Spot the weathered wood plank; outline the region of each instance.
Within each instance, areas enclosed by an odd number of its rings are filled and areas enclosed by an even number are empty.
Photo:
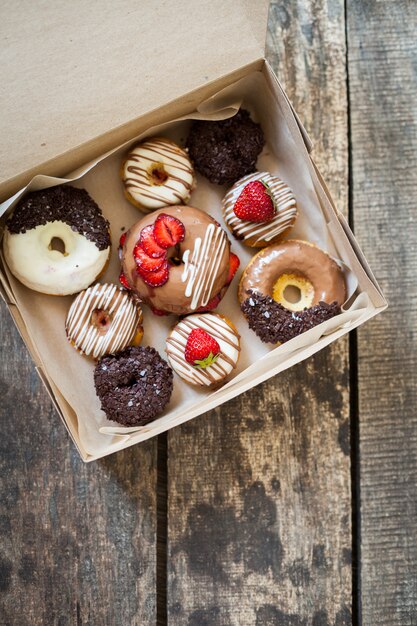
[[[156,624],[156,440],[122,452],[88,466],[82,463],[36,374],[34,367],[3,303],[1,303],[0,331],[1,343],[0,359],[1,367],[0,392],[2,407],[0,451],[0,499],[2,503],[0,519],[0,623],[5,626],[86,625],[140,626]]]
[[[415,3],[402,0],[387,0],[383,3],[348,0],[348,57],[349,61],[354,222],[356,234],[390,301],[388,311],[360,329],[358,334],[361,504],[361,576],[363,624],[400,626],[417,623],[417,404],[417,229],[416,216],[417,194],[417,121],[416,109],[417,91],[417,8]]]
[[[348,346],[346,338],[304,363],[217,409],[168,433],[168,626],[269,626],[346,625],[351,623],[351,535],[348,379]],[[269,57],[307,127],[315,146],[314,154],[342,210],[347,207],[347,120],[345,60],[344,5],[340,0],[316,0],[312,2],[272,2],[269,35]]]

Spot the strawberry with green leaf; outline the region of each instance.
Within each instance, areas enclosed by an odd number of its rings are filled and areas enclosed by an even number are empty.
[[[196,328],[191,331],[188,337],[185,349],[185,358],[188,363],[196,367],[205,369],[215,363],[220,353],[220,347],[218,342],[208,333],[204,329]]]

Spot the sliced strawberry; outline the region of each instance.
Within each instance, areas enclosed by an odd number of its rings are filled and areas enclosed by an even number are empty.
[[[176,218],[167,214],[161,213],[156,220],[154,224],[154,236],[158,244],[162,247],[166,249],[175,245],[183,241],[185,236],[185,228],[182,222]]]
[[[154,226],[152,225],[147,226],[141,231],[139,241],[140,244],[148,256],[155,258],[163,256],[166,254],[166,249],[158,245],[155,239],[154,234]]]
[[[123,247],[126,239],[127,234],[125,231],[120,237],[119,242],[119,246],[122,247]]]
[[[196,313],[204,312],[213,310],[217,307],[221,300],[221,296],[222,295],[218,294],[212,298],[207,304],[207,305],[199,307],[195,312]]]
[[[170,315],[170,313],[156,308],[152,306],[150,307],[153,314],[157,316],[163,316]]]
[[[131,288],[128,282],[126,277],[122,271],[119,276],[119,282],[120,282],[122,286],[128,290],[132,289]]]
[[[153,272],[159,270],[166,262],[166,255],[159,257],[154,258],[146,254],[140,243],[137,243],[134,249],[133,253],[137,266],[143,270],[149,272]]]
[[[146,271],[139,267],[135,268],[137,272],[144,282],[150,286],[155,288],[160,287],[168,281],[169,277],[169,267],[167,261],[165,261],[161,268],[156,271]]]
[[[234,253],[230,253],[229,266],[229,271],[228,276],[226,281],[226,285],[229,285],[232,281],[240,265],[240,261],[239,257],[235,254]]]

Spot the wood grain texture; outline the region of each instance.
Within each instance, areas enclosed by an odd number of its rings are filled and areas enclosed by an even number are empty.
[[[314,357],[215,410],[168,433],[168,626],[341,626],[351,624],[351,551],[348,375],[349,371],[347,343],[346,338]],[[344,6],[341,0],[316,0],[312,2],[273,2],[271,7],[268,44],[269,58],[298,110],[315,145],[314,154],[341,208],[347,208],[347,119]]]
[[[355,232],[390,302],[388,311],[360,329],[358,334],[361,503],[361,575],[363,624],[401,626],[417,623],[417,347],[416,339],[417,323],[417,108],[417,3],[403,0],[388,0],[381,2],[349,0],[347,4],[352,156],[353,201]]]
[[[127,626],[148,626],[156,623],[156,440],[124,451],[102,461],[87,465],[82,463],[36,374],[34,367],[3,303],[1,303],[0,342],[2,420],[0,446],[0,500],[2,504],[0,516],[0,625],[5,626]]]

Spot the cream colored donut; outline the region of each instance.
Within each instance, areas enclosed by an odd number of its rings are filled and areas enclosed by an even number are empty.
[[[240,337],[233,325],[226,317],[212,313],[203,313],[190,315],[182,319],[173,329],[166,342],[166,351],[169,363],[176,373],[188,383],[200,386],[214,386],[224,380],[233,370],[236,366],[240,355]],[[196,367],[187,362],[185,358],[185,350],[188,337],[193,329],[202,329],[217,341],[220,347],[220,354],[214,363],[205,368]]]
[[[295,198],[289,186],[279,178],[267,172],[256,172],[242,178],[233,185],[223,199],[223,213],[226,225],[234,236],[246,245],[253,247],[263,247],[280,241],[289,231],[293,227],[297,217],[297,207]],[[268,192],[271,196],[276,208],[276,213],[272,220],[263,222],[251,222],[240,219],[234,212],[234,207],[245,186],[254,181],[260,181],[268,188]]]
[[[148,140],[132,148],[122,164],[121,176],[124,183],[126,196],[129,201],[145,213],[167,206],[186,204],[189,200],[191,192],[195,185],[195,176],[193,167],[187,153],[171,140],[157,137]]]
[[[133,344],[138,345],[143,337],[142,321],[143,315],[140,305],[125,291],[113,284],[96,284],[78,294],[72,304],[67,315],[65,326],[68,339],[73,346],[82,354],[97,359],[107,354],[113,354]]]
[[[103,271],[108,260],[110,252],[110,246],[100,251],[96,244],[74,230],[67,223],[60,221],[54,221],[43,225],[39,225],[25,232],[16,234],[5,231],[3,247],[6,261],[11,271],[23,284],[31,289],[50,295],[68,295],[76,293],[88,287]],[[64,253],[52,248],[51,243],[54,238],[63,241]]]

